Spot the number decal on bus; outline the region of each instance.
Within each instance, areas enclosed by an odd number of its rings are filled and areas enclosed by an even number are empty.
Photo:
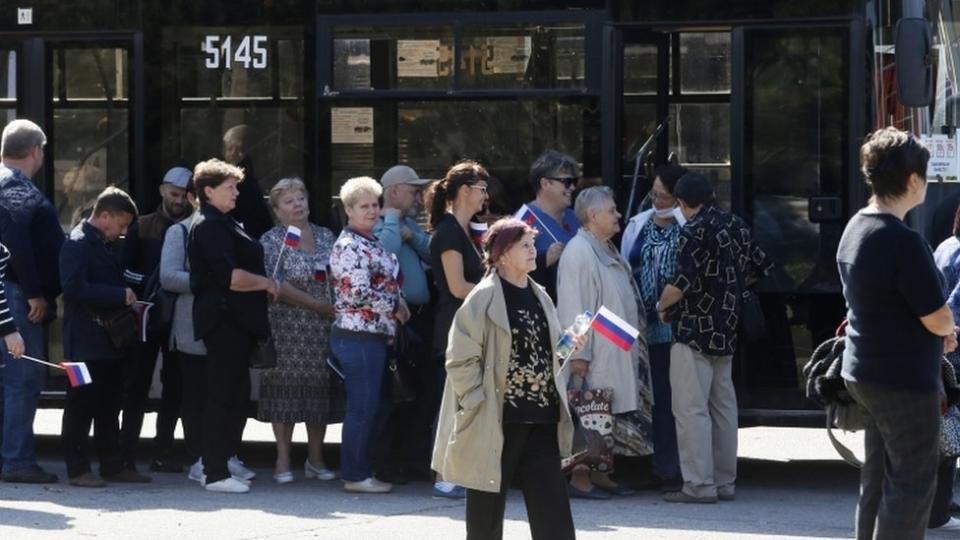
[[[206,55],[205,62],[205,67],[209,69],[231,69],[234,64],[245,69],[266,69],[268,61],[268,53],[267,48],[268,38],[264,35],[246,35],[238,39],[238,44],[234,49],[232,36],[206,35],[201,45],[201,51]]]

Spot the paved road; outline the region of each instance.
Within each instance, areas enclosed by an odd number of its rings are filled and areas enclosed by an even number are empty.
[[[115,485],[103,490],[86,490],[65,485],[31,486],[0,483],[0,540],[63,538],[139,539],[220,539],[317,538],[333,540],[451,539],[463,537],[463,503],[431,499],[426,482],[400,486],[392,495],[348,495],[335,483],[302,480],[280,487],[269,482],[269,446],[253,442],[243,449],[251,456],[259,476],[250,495],[228,495],[207,493],[181,475],[156,475],[153,483],[145,486]],[[606,502],[574,501],[573,508],[579,539],[659,539],[850,538],[857,487],[857,472],[835,458],[822,430],[771,428],[741,429],[740,475],[737,501],[706,506],[666,504],[653,492]],[[521,496],[513,492],[508,505],[505,539],[529,538]],[[62,476],[65,471],[51,444],[44,444],[44,465]],[[266,427],[253,423],[248,430],[248,438],[270,439]],[[930,538],[950,538],[942,534]]]

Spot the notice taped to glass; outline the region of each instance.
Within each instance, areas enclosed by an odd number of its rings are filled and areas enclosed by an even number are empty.
[[[930,159],[928,163],[927,178],[931,180],[936,179],[942,182],[960,182],[960,161],[958,157],[957,138],[944,135],[930,135],[920,137],[930,153]]]
[[[401,78],[409,77],[432,78],[438,78],[438,68],[440,56],[440,40],[397,40],[397,76]]]
[[[370,107],[332,107],[331,112],[331,143],[336,144],[374,144],[374,129],[373,125],[374,109]]]

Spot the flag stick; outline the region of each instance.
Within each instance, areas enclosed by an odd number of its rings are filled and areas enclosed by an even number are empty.
[[[37,363],[64,370],[67,369],[63,367],[63,366],[46,361],[26,355],[21,355],[21,359],[22,358],[33,361]]]
[[[274,279],[278,270],[286,245],[285,238],[281,246],[281,250],[278,255],[278,259],[276,263],[271,277]]]

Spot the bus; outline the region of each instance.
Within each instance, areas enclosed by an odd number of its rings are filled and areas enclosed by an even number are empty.
[[[858,169],[857,151],[865,133],[886,124],[908,129],[956,153],[957,1],[796,0],[668,0],[233,0],[97,0],[78,5],[52,0],[26,0],[0,6],[0,121],[28,117],[44,127],[49,137],[45,166],[36,180],[54,203],[65,231],[85,215],[94,196],[108,184],[128,190],[145,212],[158,205],[157,187],[166,169],[225,154],[225,144],[242,144],[256,179],[266,189],[283,176],[302,176],[309,187],[313,215],[326,224],[336,224],[335,195],[344,179],[359,175],[378,176],[395,163],[409,164],[425,177],[439,178],[450,164],[465,157],[480,160],[495,177],[490,189],[492,212],[508,213],[527,200],[526,177],[531,161],[547,147],[575,156],[582,165],[583,185],[603,183],[616,189],[624,211],[637,209],[650,185],[649,166],[674,158],[712,179],[721,205],[746,219],[777,268],[759,287],[768,330],[766,337],[741,349],[733,368],[743,425],[812,425],[823,421],[822,412],[804,398],[801,368],[816,344],[831,334],[846,312],[834,258],[846,219],[866,202],[867,192]],[[896,27],[904,18],[921,19],[931,34],[924,68],[933,90],[925,103],[905,102],[897,83]],[[929,177],[928,204],[910,214],[909,224],[929,235],[935,208],[958,189],[956,173]],[[44,396],[54,406],[66,383],[54,375]],[[61,354],[59,324],[52,325],[51,359]]]

